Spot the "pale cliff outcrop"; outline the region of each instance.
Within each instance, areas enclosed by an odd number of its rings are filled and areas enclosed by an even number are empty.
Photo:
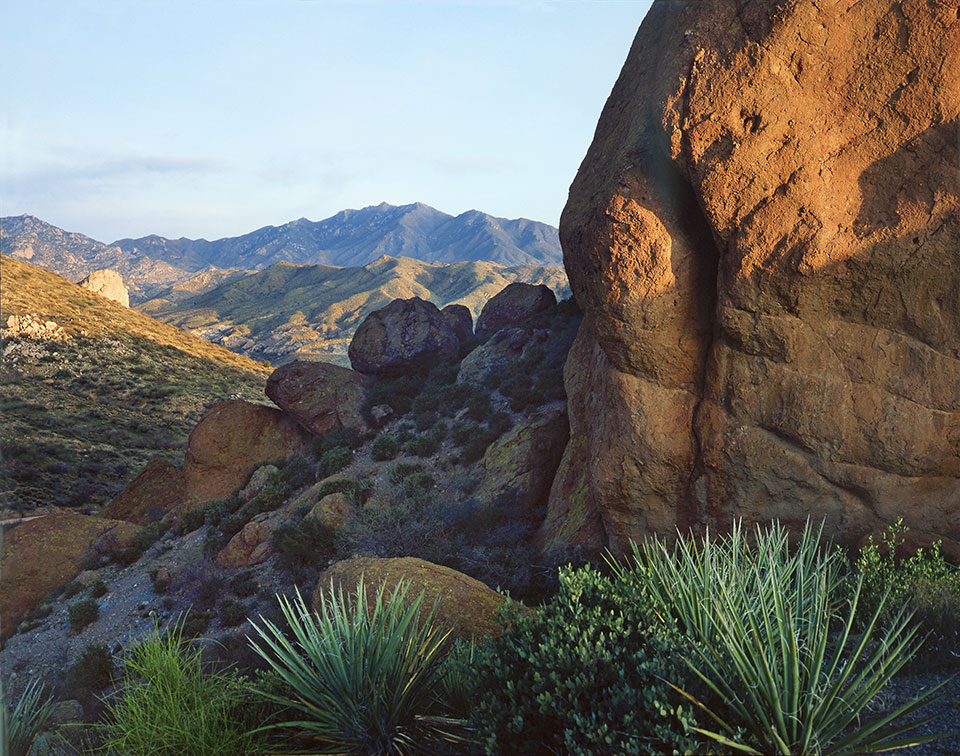
[[[124,284],[122,276],[116,271],[109,269],[100,269],[92,272],[79,282],[80,286],[111,300],[118,302],[124,306],[129,308],[129,293],[127,288]]]
[[[629,538],[707,524],[723,527],[738,515],[749,521],[826,519],[828,533],[849,543],[897,518],[931,538],[960,539],[960,180],[957,167],[960,108],[960,29],[956,4],[918,0],[845,0],[827,4],[804,0],[656,1],[644,21],[603,113],[561,219],[561,238],[572,289],[587,318],[566,369],[572,438],[552,490],[544,538],[623,548]]]

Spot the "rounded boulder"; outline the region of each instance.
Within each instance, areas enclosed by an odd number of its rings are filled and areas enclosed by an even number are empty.
[[[518,282],[510,284],[485,304],[477,321],[475,332],[478,337],[488,336],[505,327],[517,325],[531,316],[552,309],[556,304],[556,296],[550,288],[543,284],[535,285]]]
[[[410,299],[395,300],[385,307],[369,314],[357,329],[347,352],[354,370],[366,374],[382,376],[397,376],[426,370],[438,364],[455,362],[459,357],[460,340],[446,318],[434,304],[415,297]]]

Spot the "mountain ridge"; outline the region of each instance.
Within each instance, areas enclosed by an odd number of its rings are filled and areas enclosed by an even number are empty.
[[[318,222],[301,218],[276,226],[264,226],[246,234],[212,240],[183,237],[171,239],[154,234],[136,238],[121,238],[108,244],[76,232],[68,232],[31,215],[0,217],[0,239],[4,253],[54,271],[75,282],[98,267],[116,269],[123,277],[135,303],[154,297],[159,291],[209,269],[236,269],[261,270],[280,261],[353,267],[367,264],[384,255],[409,257],[431,263],[486,261],[504,265],[562,265],[562,259],[557,228],[524,218],[507,219],[472,210],[453,216],[419,202],[397,206],[382,203],[358,209],[346,209]]]

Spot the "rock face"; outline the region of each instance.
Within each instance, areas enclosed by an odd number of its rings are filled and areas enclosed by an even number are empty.
[[[491,375],[503,375],[514,362],[522,357],[528,346],[536,346],[545,342],[550,333],[544,329],[531,332],[516,328],[505,328],[498,331],[487,341],[474,349],[462,360],[458,374],[458,381],[482,384]]]
[[[120,274],[110,269],[100,269],[92,272],[79,282],[80,286],[108,299],[115,301],[126,307],[129,307],[129,294]]]
[[[161,458],[156,458],[151,460],[126,488],[109,502],[101,512],[101,516],[143,525],[162,519],[167,513],[175,509],[181,501],[184,491],[184,481],[183,474],[176,466]]]
[[[564,407],[546,408],[525,418],[488,448],[483,459],[484,473],[482,483],[474,494],[479,502],[492,502],[506,495],[512,505],[525,510],[544,505],[568,439],[568,423]]]
[[[322,362],[310,362],[298,360],[281,366],[271,374],[266,385],[267,396],[311,433],[320,435],[344,428],[363,430],[366,426],[361,414],[365,389],[370,379],[350,369]]]
[[[477,320],[476,333],[478,337],[488,336],[505,327],[515,325],[530,316],[550,309],[556,305],[556,297],[551,289],[544,285],[534,285],[516,282],[510,284],[485,304]]]
[[[0,559],[0,629],[5,634],[13,629],[20,618],[42,598],[81,572],[87,554],[128,546],[139,529],[134,524],[73,513],[63,513],[31,519],[12,528],[4,536],[2,559]]]
[[[27,314],[23,315],[9,315],[6,320],[6,326],[1,333],[4,339],[19,338],[60,342],[69,340],[69,336],[56,322],[46,319],[36,314]]]
[[[191,433],[185,458],[184,473],[184,498],[180,511],[181,515],[197,507],[228,496],[243,485],[251,470],[263,463],[281,461],[305,452],[311,437],[278,409],[239,400],[219,402],[205,415]]]
[[[322,593],[328,593],[332,583],[335,591],[341,590],[348,595],[354,592],[361,579],[364,583],[368,598],[374,595],[380,584],[384,585],[387,596],[391,595],[398,582],[402,580],[409,582],[407,597],[413,599],[423,591],[425,612],[439,599],[437,619],[441,624],[455,627],[451,637],[467,640],[500,635],[503,627],[493,618],[506,599],[482,583],[453,569],[412,557],[394,558],[372,558],[356,557],[335,563],[320,574],[312,600],[312,607],[317,611]]]
[[[354,370],[362,373],[384,376],[397,376],[430,368],[437,364],[457,361],[459,354],[459,339],[445,317],[434,304],[415,297],[410,299],[395,300],[385,307],[369,314],[357,329],[349,346],[348,354]]]
[[[585,321],[566,368],[572,437],[551,494],[546,537],[623,548],[627,539],[707,523],[721,527],[740,515],[748,522],[778,519],[797,526],[808,517],[827,520],[826,531],[850,544],[901,515],[910,528],[947,539],[960,539],[960,182],[957,133],[960,110],[960,33],[955,4],[884,0],[819,4],[812,0],[680,3],[657,0],[647,14],[573,185],[560,223],[566,268]]]
[[[461,344],[468,342],[472,337],[474,332],[473,325],[473,319],[470,311],[466,306],[457,304],[451,304],[441,309],[442,314],[454,332]]]

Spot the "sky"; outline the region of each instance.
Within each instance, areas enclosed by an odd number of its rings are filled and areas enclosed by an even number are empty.
[[[651,0],[191,0],[0,0],[0,216],[27,214],[105,242],[155,233],[166,237],[220,238],[304,217],[318,221],[346,208],[421,201],[454,215],[472,208],[506,218],[524,217],[556,225],[571,182],[593,136],[595,124]]]

